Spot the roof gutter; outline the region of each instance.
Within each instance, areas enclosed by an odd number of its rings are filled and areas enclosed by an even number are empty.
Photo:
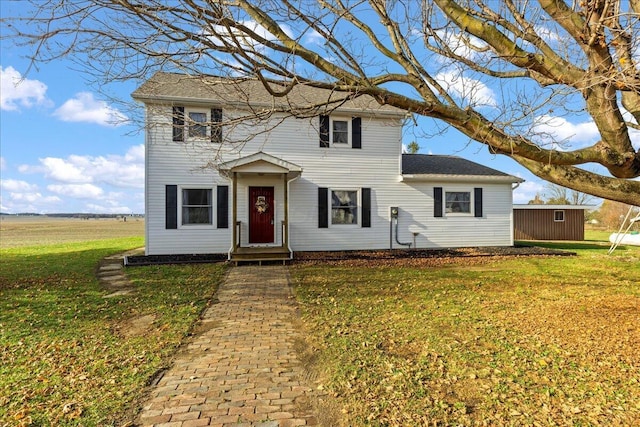
[[[400,180],[404,182],[469,182],[470,180],[474,182],[499,183],[521,183],[525,180],[510,175],[504,176],[478,175],[431,174],[402,174]]]

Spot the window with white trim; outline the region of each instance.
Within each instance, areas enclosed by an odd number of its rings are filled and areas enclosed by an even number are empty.
[[[340,120],[332,119],[332,130],[331,135],[333,144],[343,144],[348,145],[350,142],[350,129],[349,120]]]
[[[563,222],[565,221],[564,214],[564,210],[555,210],[554,213],[554,222]]]
[[[362,119],[359,117],[336,117],[325,115],[319,115],[319,148],[338,147],[346,147],[354,149],[362,149]]]
[[[184,188],[186,189],[182,189],[182,225],[208,224],[207,225],[213,224],[213,216],[212,193],[211,189],[200,188],[192,189]]]
[[[173,109],[173,141],[185,141],[185,139],[189,141],[203,141],[209,139],[214,143],[222,143],[223,139],[222,131],[223,113],[221,108],[212,108],[208,109],[202,108],[186,108],[176,105]]]
[[[447,191],[445,194],[445,213],[450,214],[454,214],[458,213],[463,214],[471,214],[471,192],[462,191]]]
[[[207,125],[208,119],[206,111],[188,111],[187,116],[187,134],[189,138],[198,139],[205,139],[207,136]]]
[[[358,224],[358,190],[331,190],[331,224],[333,225]]]

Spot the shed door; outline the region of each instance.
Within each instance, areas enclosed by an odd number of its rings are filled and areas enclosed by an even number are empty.
[[[249,244],[264,243],[274,243],[274,187],[249,187]]]

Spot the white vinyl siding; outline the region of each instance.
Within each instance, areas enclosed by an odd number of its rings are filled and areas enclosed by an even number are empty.
[[[400,209],[399,221],[400,225],[399,240],[405,242],[413,242],[415,233],[415,240],[418,248],[438,248],[488,246],[513,246],[513,233],[512,194],[511,185],[507,183],[499,184],[475,182],[471,185],[462,183],[428,183],[412,182],[406,186],[406,189],[398,199],[404,201],[399,203]],[[473,188],[481,187],[483,192],[483,216],[478,218],[468,214],[460,215],[445,214],[439,218],[433,218],[434,209],[433,187],[443,187],[448,191],[471,192],[471,209],[473,213]]]
[[[171,107],[148,108],[146,155],[146,254],[226,253],[232,246],[233,221],[231,203],[235,194],[237,198],[237,219],[241,224],[239,230],[243,245],[248,243],[248,186],[274,186],[274,227],[276,244],[282,241],[282,222],[284,218],[284,186],[289,185],[289,243],[292,251],[380,249],[399,246],[390,237],[389,206],[399,206],[398,241],[406,242],[415,242],[419,248],[513,245],[511,184],[505,184],[401,182],[400,173],[402,128],[400,119],[365,116],[361,120],[362,149],[334,150],[319,147],[318,117],[306,119],[273,117],[274,122],[283,121],[273,129],[270,123],[261,124],[251,123],[234,125],[232,134],[225,133],[225,143],[212,146],[208,141],[188,141],[177,143],[172,141]],[[331,225],[327,228],[318,228],[318,187],[334,190],[359,190],[365,188],[371,188],[371,227]],[[180,188],[212,188],[213,226],[181,226],[176,230],[165,230],[165,185],[176,185]],[[204,167],[209,162],[228,161],[250,155],[261,151],[300,166],[303,170],[301,176],[287,184],[282,174],[268,172],[262,176],[246,174],[238,178],[238,188],[234,190],[231,177],[223,177],[212,167]],[[473,192],[474,187],[483,187],[483,219],[468,215],[433,218],[433,186],[443,187],[447,191]],[[229,228],[219,229],[215,227],[216,185],[229,186]],[[225,109],[225,120],[234,118],[234,112]],[[358,201],[357,216],[361,216],[361,207]],[[186,108],[185,113],[201,109]],[[210,111],[203,105],[201,111]]]

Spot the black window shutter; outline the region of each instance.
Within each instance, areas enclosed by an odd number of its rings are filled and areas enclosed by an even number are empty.
[[[329,209],[328,206],[328,188],[324,188],[320,187],[318,191],[318,228],[328,228]]]
[[[166,210],[166,222],[165,229],[177,229],[177,185],[166,185],[166,198],[165,202]]]
[[[218,108],[212,108],[210,114],[211,112],[211,143],[222,143],[222,125],[221,127],[222,119],[222,109]]]
[[[434,196],[434,217],[443,217],[443,191],[442,187],[434,187],[433,198]]]
[[[361,130],[361,118],[357,117],[352,119],[352,149],[361,149],[362,145]]]
[[[477,217],[483,217],[483,192],[482,188],[474,188],[474,216]]]
[[[228,202],[229,186],[217,186],[217,210],[216,214],[217,220],[217,228],[228,228]]]
[[[319,146],[323,148],[325,147],[329,147],[329,116],[324,115],[319,116],[320,141]]]
[[[361,188],[362,198],[362,227],[368,228],[371,227],[371,188]]]
[[[184,141],[184,107],[180,106],[174,106],[172,109],[173,131],[173,141],[178,142]]]

